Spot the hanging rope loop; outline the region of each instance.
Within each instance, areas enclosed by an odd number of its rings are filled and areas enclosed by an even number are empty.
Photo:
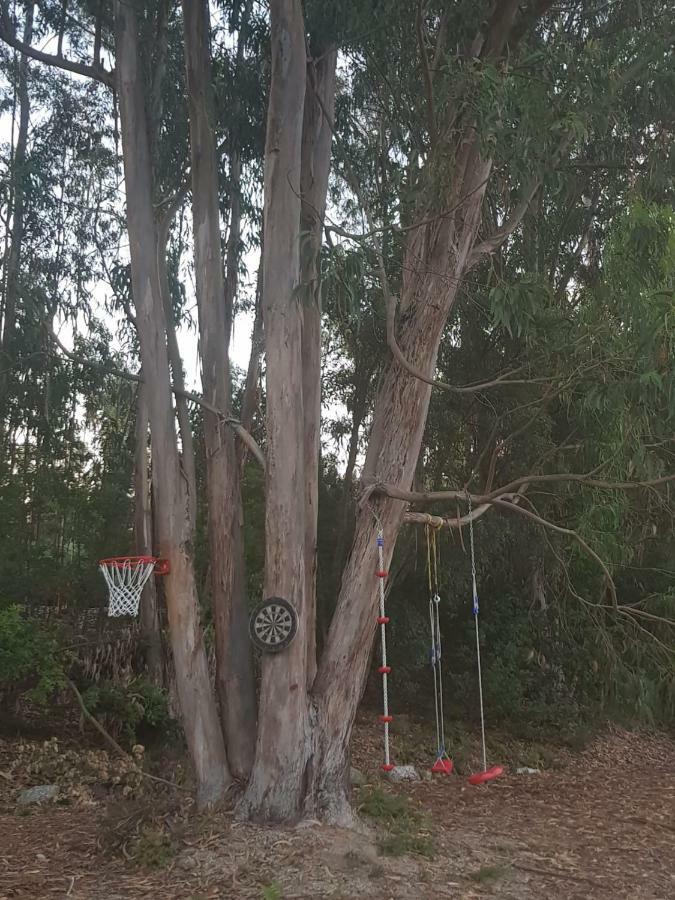
[[[431,641],[430,652],[430,659],[433,675],[436,735],[436,760],[432,768],[432,772],[448,774],[452,771],[452,762],[447,756],[445,744],[443,691],[441,659],[442,661],[442,647],[440,621],[440,600],[438,576],[438,551],[436,539],[436,531],[427,524],[426,529],[427,561],[427,568],[429,599],[429,614]]]

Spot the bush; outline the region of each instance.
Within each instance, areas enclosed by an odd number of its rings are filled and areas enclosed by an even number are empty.
[[[12,692],[20,691],[29,699],[39,703],[45,703],[57,688],[63,687],[66,680],[64,668],[65,654],[55,632],[25,617],[18,606],[10,606],[0,610],[0,688]]]
[[[110,733],[121,738],[131,746],[139,742],[141,738],[145,741],[166,733],[173,728],[174,722],[169,713],[168,700],[164,691],[146,679],[138,678],[125,685],[103,682],[89,686],[82,694],[85,705],[102,723]]]

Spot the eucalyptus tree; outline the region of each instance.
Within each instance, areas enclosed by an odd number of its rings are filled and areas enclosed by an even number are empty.
[[[364,683],[375,626],[377,586],[373,573],[375,537],[382,531],[388,565],[408,502],[464,498],[466,489],[426,493],[410,491],[419,459],[440,344],[463,283],[489,261],[519,227],[550,171],[588,151],[587,133],[608,128],[634,82],[669,64],[670,37],[657,36],[665,8],[653,9],[636,32],[632,6],[620,4],[600,9],[578,3],[563,11],[546,2],[522,6],[515,0],[447,9],[428,4],[373,4],[380,27],[356,36],[352,45],[354,81],[362,71],[375,101],[360,110],[366,151],[379,150],[371,185],[360,182],[345,159],[343,177],[363,208],[368,232],[356,240],[369,242],[383,297],[390,362],[385,367],[376,397],[363,477],[370,498],[358,512],[353,542],[328,637],[309,692],[307,647],[315,627],[312,597],[308,597],[302,555],[303,507],[299,499],[300,486],[314,474],[304,469],[301,310],[296,299],[299,280],[300,194],[302,103],[310,86],[304,72],[305,30],[300,3],[280,0],[271,4],[272,70],[266,153],[263,307],[267,357],[267,433],[266,592],[293,598],[300,616],[299,636],[284,655],[264,662],[256,765],[241,810],[264,819],[287,819],[305,813],[340,821],[351,820],[347,795],[348,747],[353,721]],[[536,520],[537,515],[511,502],[514,491],[540,476],[525,472],[510,485],[474,493],[474,500]],[[397,212],[382,221],[377,167],[389,174],[392,167],[401,186]],[[398,272],[390,274],[383,235],[399,234]]]
[[[332,5],[271,0],[269,17],[271,60],[265,146],[261,309],[265,343],[265,595],[289,599],[299,614],[298,636],[283,653],[263,658],[255,758],[239,813],[256,819],[290,821],[306,815],[341,823],[352,821],[348,795],[349,740],[365,681],[377,621],[376,538],[382,533],[388,567],[402,524],[426,515],[410,503],[466,518],[464,504],[470,490],[477,518],[495,509],[561,532],[600,566],[610,605],[622,614],[610,568],[581,532],[551,521],[528,506],[522,496],[546,480],[582,483],[588,490],[619,491],[666,482],[652,453],[640,468],[607,465],[600,475],[574,474],[564,445],[546,455],[547,428],[563,427],[568,408],[580,420],[594,395],[588,386],[599,352],[598,335],[607,337],[605,371],[631,360],[639,328],[626,309],[603,304],[598,275],[601,230],[617,211],[599,173],[619,156],[641,155],[665,117],[662,105],[645,103],[635,85],[663,84],[672,76],[671,37],[663,26],[669,5],[593,4],[578,0],[561,9],[546,0],[468,3],[384,2]],[[247,141],[232,126],[226,135],[228,191],[219,187],[213,105],[224,95],[223,54],[217,50],[209,67],[207,4],[186,4],[182,24],[166,6],[116,2],[98,15],[81,5],[93,33],[60,25],[57,4],[38,5],[49,28],[60,37],[56,55],[22,42],[4,5],[1,37],[20,53],[116,88],[121,126],[133,300],[150,426],[160,552],[171,560],[166,590],[170,632],[185,728],[203,803],[220,798],[230,778],[221,725],[236,774],[246,774],[252,736],[251,671],[232,658],[232,643],[243,630],[243,566],[238,534],[240,461],[235,460],[230,427],[262,456],[232,416],[228,350],[236,277],[236,247],[245,241],[237,207],[245,202],[240,158]],[[193,557],[195,499],[189,452],[190,428],[183,424],[179,453],[172,390],[184,397],[163,270],[167,218],[156,214],[179,209],[189,127],[196,273],[208,438],[210,552],[214,583],[229,602],[217,607],[221,722],[209,680],[198,613]],[[370,327],[345,328],[335,340],[352,358],[350,481],[361,440],[367,444],[360,502],[354,510],[353,534],[330,625],[318,658],[316,650],[317,497],[320,476],[322,232],[329,236],[326,297],[332,304],[348,269]],[[184,84],[178,67],[180,24],[184,25],[189,122],[180,106],[158,102],[156,71]],[[434,387],[450,402],[466,397],[469,428],[457,416],[453,434],[441,433],[435,409],[427,422]],[[235,52],[229,91],[243,104],[251,68]],[[647,368],[651,354],[639,352],[642,387],[661,390],[664,373]],[[609,281],[616,295],[624,277],[615,256],[604,247]],[[236,4],[253,18],[256,42],[268,27],[256,5]],[[668,333],[655,293],[648,303],[662,339]],[[232,690],[249,717],[244,728],[232,715]],[[229,216],[228,243],[221,249],[219,213]],[[495,396],[498,422],[476,407]],[[334,157],[332,206],[326,216],[331,151]],[[446,490],[432,490],[431,475],[453,482]],[[251,160],[249,192],[255,194],[256,160]],[[606,449],[598,442],[594,461],[607,463]],[[521,408],[529,402],[540,411],[536,421]],[[662,271],[658,291],[669,291],[669,275]],[[233,671],[245,679],[235,689]]]

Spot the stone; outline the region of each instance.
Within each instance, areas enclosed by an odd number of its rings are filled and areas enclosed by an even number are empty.
[[[516,774],[521,775],[533,775],[540,774],[540,770],[535,768],[527,767],[520,767],[516,769]]]
[[[32,787],[21,791],[17,798],[17,804],[20,806],[25,806],[49,802],[55,799],[59,792],[59,785],[51,784],[49,785],[41,785]]]
[[[321,823],[319,820],[312,818],[306,818],[299,821],[295,827],[300,830],[303,830],[321,827]]]
[[[366,786],[367,780],[364,774],[358,769],[352,766],[350,769],[350,784],[354,787],[361,787]]]
[[[389,779],[395,782],[402,782],[417,781],[421,779],[415,767],[411,765],[404,765],[402,766],[396,766],[391,771],[387,773]]]

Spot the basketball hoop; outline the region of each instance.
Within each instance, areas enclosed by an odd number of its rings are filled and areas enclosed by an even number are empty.
[[[99,561],[99,567],[108,587],[109,595],[108,615],[112,617],[126,615],[137,616],[142,590],[154,570],[154,575],[163,575],[169,572],[169,561],[149,556],[127,556],[103,559]]]

